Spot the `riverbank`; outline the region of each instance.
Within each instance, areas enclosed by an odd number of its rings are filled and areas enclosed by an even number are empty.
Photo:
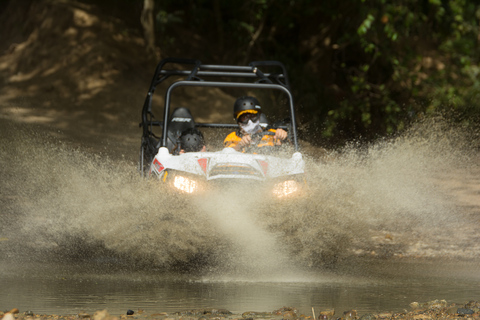
[[[58,314],[46,315],[36,314],[31,311],[26,311],[22,312],[15,308],[6,312],[0,312],[1,320],[31,320],[40,319],[44,320],[77,319],[108,320],[132,319],[187,320],[258,320],[264,319],[307,320],[317,319],[320,320],[346,320],[401,319],[423,320],[434,319],[480,319],[480,301],[473,300],[463,303],[454,303],[443,300],[434,300],[426,303],[413,302],[403,312],[395,312],[386,311],[378,313],[359,314],[353,309],[340,312],[337,310],[316,310],[312,307],[312,315],[307,315],[299,313],[297,309],[292,307],[285,307],[269,312],[259,312],[247,311],[241,314],[236,314],[224,309],[199,309],[180,312],[168,313],[164,312],[156,313],[149,313],[142,310],[127,310],[125,314],[119,315],[110,314],[107,310],[98,311],[92,314],[84,313],[83,312],[69,315],[56,315]]]

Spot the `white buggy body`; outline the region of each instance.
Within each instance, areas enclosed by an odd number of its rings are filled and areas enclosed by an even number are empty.
[[[295,175],[304,173],[304,168],[305,164],[300,152],[294,152],[291,158],[280,158],[268,155],[252,154],[248,154],[235,151],[233,148],[226,148],[217,152],[195,152],[178,155],[173,155],[169,153],[167,148],[163,147],[159,151],[152,162],[150,174],[158,177],[162,177],[164,172],[169,169],[188,173],[204,177],[206,181],[217,179],[247,179],[265,181],[263,180]]]

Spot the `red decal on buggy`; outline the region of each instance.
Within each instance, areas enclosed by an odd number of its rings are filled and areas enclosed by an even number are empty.
[[[204,172],[205,173],[206,173],[207,167],[207,158],[200,158],[202,159],[198,159],[198,162]]]
[[[257,160],[260,165],[262,168],[264,174],[266,175],[268,168],[268,162],[261,160]]]
[[[156,159],[154,159],[153,164],[154,165],[156,170],[159,172],[161,172],[164,168],[164,166]]]

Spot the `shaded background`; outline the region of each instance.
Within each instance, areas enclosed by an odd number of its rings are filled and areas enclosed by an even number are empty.
[[[133,121],[139,119],[139,112],[153,71],[160,58],[173,57],[195,58],[205,63],[243,64],[255,60],[280,60],[288,67],[295,96],[302,138],[316,144],[331,147],[353,140],[368,141],[397,134],[419,119],[440,113],[446,114],[448,119],[476,128],[479,113],[478,98],[480,87],[479,78],[480,1],[467,1],[406,0],[389,3],[383,0],[367,1],[315,1],[307,0],[285,1],[263,0],[233,1],[195,1],[151,0],[88,1],[24,0],[14,1],[2,0],[0,7],[1,28],[0,33],[0,73],[2,85],[0,91],[1,117],[20,121],[41,123],[68,132],[73,129],[87,139],[98,139],[98,133],[109,131],[104,138],[116,140],[115,131],[134,130]],[[148,46],[141,22],[142,10],[147,2],[154,6],[151,12],[154,29],[153,47]]]

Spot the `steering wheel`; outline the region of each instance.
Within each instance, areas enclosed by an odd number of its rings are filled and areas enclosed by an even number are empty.
[[[273,151],[275,147],[276,146],[267,146],[259,147],[258,145],[261,141],[264,136],[275,136],[275,132],[267,131],[261,131],[263,132],[258,132],[251,135],[252,139],[252,140],[249,146],[245,147],[245,151],[248,153],[269,153]]]
[[[265,136],[275,136],[275,132],[269,131],[260,131],[262,132],[258,132],[251,135],[252,137],[252,142],[254,139],[258,139],[259,141]]]

